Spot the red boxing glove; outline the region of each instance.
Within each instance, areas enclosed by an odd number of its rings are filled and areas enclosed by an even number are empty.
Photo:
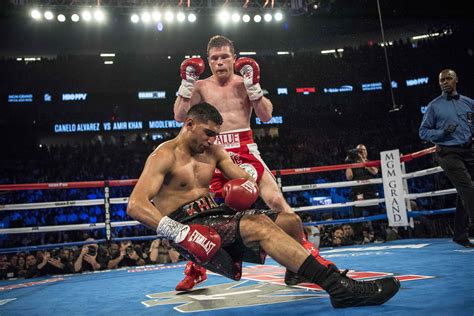
[[[181,63],[180,70],[180,75],[182,79],[181,85],[178,91],[179,95],[185,98],[191,98],[193,88],[195,83],[199,78],[200,75],[204,72],[205,68],[204,61],[200,58],[190,58],[185,60]]]
[[[189,257],[199,264],[208,262],[214,256],[221,246],[221,236],[211,227],[196,224],[186,225],[173,220],[165,215],[161,220],[158,226],[157,231],[158,235],[162,235],[168,239],[173,240],[176,248],[186,253]]]
[[[252,80],[247,83],[255,84],[259,83],[260,79],[260,69],[258,64],[254,59],[246,57],[243,57],[238,59],[235,63],[235,67],[236,71],[240,72],[244,79],[250,79]]]
[[[234,179],[229,181],[224,185],[223,190],[224,203],[231,208],[237,211],[243,211],[248,209],[254,204],[257,199],[259,195],[259,190],[257,185],[253,182],[249,180],[242,178]]]
[[[246,88],[248,96],[251,101],[255,101],[263,97],[263,93],[259,84],[260,78],[260,70],[259,66],[255,60],[251,58],[239,58],[235,63],[235,67],[236,71],[240,72],[244,79],[244,84]]]
[[[192,76],[197,80],[198,77],[203,73],[205,69],[205,65],[203,59],[196,57],[194,58],[190,58],[185,60],[181,63],[180,70],[180,74],[182,79],[188,80],[190,75],[191,76]]]

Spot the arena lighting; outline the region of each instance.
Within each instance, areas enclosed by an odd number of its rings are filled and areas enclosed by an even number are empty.
[[[149,12],[143,12],[141,15],[141,21],[146,24],[150,22],[151,22],[151,16]]]
[[[278,50],[277,55],[288,55],[291,53],[287,51],[279,51]]]
[[[330,50],[323,50],[322,49],[321,54],[329,54],[334,53],[337,51],[334,49]]]
[[[157,11],[153,11],[151,16],[152,16],[153,21],[157,22],[161,20],[161,13]]]
[[[278,13],[275,13],[274,17],[276,21],[282,21],[283,19],[283,14],[280,12],[276,12]]]
[[[393,44],[393,43],[394,42],[390,41],[387,43],[380,43],[380,46],[384,47],[385,45],[390,46],[394,45]]]
[[[218,14],[218,18],[220,22],[225,24],[226,23],[230,20],[230,15],[228,11],[226,10],[221,10]]]
[[[105,19],[105,15],[103,11],[99,9],[96,9],[93,14],[94,18],[97,22],[103,22]]]
[[[242,18],[242,19],[244,23],[248,23],[250,20],[251,19],[249,15],[248,14],[244,14]]]
[[[132,14],[130,18],[132,23],[136,24],[137,23],[138,23],[140,19],[138,15],[136,14]]]
[[[266,22],[270,22],[272,19],[272,15],[268,13],[267,12],[264,16],[265,23]]]
[[[74,22],[78,22],[80,19],[79,15],[75,13],[73,15],[72,13],[71,20]]]
[[[101,52],[100,57],[115,57],[115,53],[102,53]]]
[[[62,14],[60,14],[57,16],[57,20],[60,22],[64,22],[66,21],[66,17]]]
[[[180,22],[184,22],[186,18],[185,14],[182,12],[178,12],[176,16],[177,21]]]
[[[412,37],[412,40],[417,40],[433,37],[440,36],[440,34],[438,33],[433,33],[431,34],[426,34],[418,36],[416,36]]]
[[[87,22],[91,21],[92,17],[92,13],[91,15],[90,11],[89,11],[85,10],[87,11],[83,11],[81,15],[82,15],[82,19]]]
[[[240,52],[239,55],[242,56],[256,55],[256,52],[248,51],[250,52]]]
[[[194,13],[190,13],[188,16],[188,21],[192,23],[196,21],[197,18],[195,14]]]
[[[115,63],[112,61],[104,61],[105,66],[106,65],[110,65]]]
[[[173,23],[174,17],[174,16],[172,12],[171,11],[167,11],[165,14],[165,19],[166,21],[171,23],[172,21]]]
[[[52,20],[54,17],[53,13],[50,11],[46,11],[44,14],[45,19],[48,20]]]
[[[254,16],[254,22],[259,23],[261,22],[262,18],[261,16],[257,14],[257,15]]]
[[[42,16],[41,17],[41,12],[35,9],[31,11],[31,17],[36,20],[40,20]]]
[[[235,23],[239,22],[240,20],[240,15],[237,13],[233,13],[231,17],[232,21]]]

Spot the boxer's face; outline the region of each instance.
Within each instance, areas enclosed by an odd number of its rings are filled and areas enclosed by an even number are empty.
[[[212,72],[215,77],[220,80],[225,80],[229,78],[233,75],[235,58],[235,54],[233,54],[229,46],[224,46],[220,47],[214,47],[209,50],[208,58],[208,62]]]
[[[216,137],[220,131],[220,126],[214,122],[210,121],[205,122],[201,122],[198,120],[193,120],[189,127],[192,134],[192,138],[190,142],[190,146],[192,151],[196,153],[203,153],[207,150],[214,144]]]

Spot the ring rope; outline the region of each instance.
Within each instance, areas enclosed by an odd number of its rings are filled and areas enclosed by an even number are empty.
[[[386,214],[377,214],[379,215],[366,216],[368,217],[351,218],[332,220],[321,221],[311,222],[306,222],[302,224],[305,226],[330,225],[337,225],[354,223],[371,221],[384,220],[388,219]],[[408,218],[415,218],[420,216],[431,215],[437,215],[453,213],[455,212],[456,208],[447,208],[443,209],[424,211],[416,211],[408,212]]]
[[[92,199],[90,200],[80,200],[68,201],[46,202],[27,203],[19,204],[12,204],[0,205],[0,211],[15,210],[45,209],[52,208],[72,206],[89,206],[104,205],[105,203],[104,199]],[[128,203],[128,197],[124,197],[120,198],[110,198],[110,204],[124,204]]]
[[[69,182],[47,183],[17,184],[7,184],[0,185],[0,191],[18,191],[44,189],[60,189],[85,188],[104,187],[107,181],[110,187],[135,185],[138,180],[136,179],[126,179],[124,180],[92,181],[82,182]],[[371,161],[360,163],[345,164],[313,167],[291,169],[273,170],[272,172],[274,175],[278,173],[281,175],[291,175],[317,172],[341,170],[349,168],[374,167],[379,167],[381,163],[380,159],[375,161]],[[429,148],[402,156],[400,159],[401,162],[406,162],[434,152],[436,151],[436,147],[434,146]]]
[[[98,240],[88,241],[70,242],[51,244],[32,246],[16,247],[0,249],[0,254],[24,252],[43,250],[59,248],[66,247],[70,247],[81,246],[89,244],[93,244],[104,243],[108,241],[105,239],[96,239]],[[124,237],[114,238],[114,242],[126,241],[149,240],[162,239],[163,236],[150,235],[146,236]]]

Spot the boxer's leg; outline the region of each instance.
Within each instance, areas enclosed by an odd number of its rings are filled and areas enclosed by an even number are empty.
[[[262,249],[278,262],[290,270],[302,276],[311,282],[319,285],[330,294],[331,302],[334,307],[346,307],[383,304],[397,293],[400,285],[397,279],[392,277],[384,279],[363,282],[354,280],[341,273],[332,266],[328,268],[318,262],[313,256],[309,255],[303,247],[280,228],[268,217],[264,215],[245,215],[240,221],[239,229],[240,235],[244,243],[247,247],[251,247],[254,243],[258,243]]]

